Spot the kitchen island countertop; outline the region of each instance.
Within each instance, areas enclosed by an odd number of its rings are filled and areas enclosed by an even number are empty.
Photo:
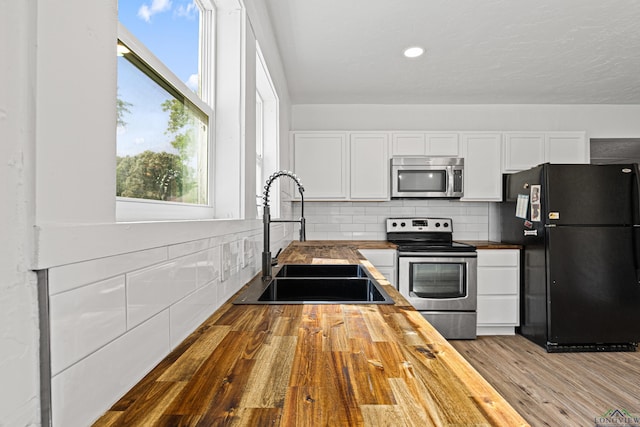
[[[307,305],[234,305],[228,302],[219,309],[96,422],[97,426],[132,425],[210,426],[214,425],[269,426],[358,426],[444,425],[527,426],[526,422],[464,358],[409,304],[359,252],[357,248],[384,249],[371,243],[323,241],[292,242],[279,257],[280,263],[362,263],[396,301],[394,305],[311,304]]]

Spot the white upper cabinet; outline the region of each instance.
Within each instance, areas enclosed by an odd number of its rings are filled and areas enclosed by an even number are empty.
[[[559,164],[581,164],[590,162],[590,149],[585,132],[555,132],[546,134],[545,146],[546,150],[546,161]]]
[[[350,198],[360,200],[389,200],[390,167],[389,156],[389,138],[387,133],[350,133]]]
[[[302,132],[293,134],[293,139],[292,143],[294,172],[299,176],[305,189],[305,199],[346,199],[348,187],[348,161],[347,138],[346,133],[336,132]]]
[[[585,132],[509,132],[504,134],[503,149],[503,172],[508,173],[525,170],[543,163],[589,163],[590,158],[588,141]]]
[[[392,156],[409,156],[413,155],[424,156],[443,156],[458,157],[460,154],[460,146],[458,134],[453,132],[446,133],[436,132],[392,132]]]
[[[461,133],[462,147],[462,156],[464,160],[464,192],[463,201],[500,201],[502,197],[501,151],[501,133],[479,132],[477,133]]]
[[[365,131],[297,131],[291,133],[291,144],[293,169],[300,177],[305,187],[305,199],[318,200],[359,200],[384,201],[390,199],[390,157],[410,155],[454,157],[463,157],[465,164],[463,201],[500,201],[502,197],[502,173],[511,173],[531,168],[545,162],[558,163],[588,163],[590,159],[588,139],[585,132],[430,132],[409,131],[405,132]]]
[[[545,162],[545,137],[544,133],[504,133],[504,145],[503,149],[504,155],[503,172],[515,172],[528,169]]]

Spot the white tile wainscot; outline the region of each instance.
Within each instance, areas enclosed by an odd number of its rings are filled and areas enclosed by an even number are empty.
[[[51,375],[51,394],[53,427],[89,426],[242,286],[258,273],[262,240],[261,229],[253,229],[180,243],[51,267],[47,272],[48,281]],[[228,274],[222,278],[222,258],[228,259]],[[289,243],[275,239],[276,246]],[[276,228],[277,236],[284,233]]]
[[[516,249],[478,249],[477,283],[478,294],[477,317],[477,335],[514,335],[515,327],[519,325],[520,251]]]

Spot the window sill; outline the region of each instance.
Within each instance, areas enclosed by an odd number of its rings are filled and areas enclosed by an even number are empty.
[[[211,206],[196,205],[140,199],[133,199],[118,197],[116,199],[116,222],[123,222],[169,221],[196,220],[205,220],[214,218],[214,210]]]

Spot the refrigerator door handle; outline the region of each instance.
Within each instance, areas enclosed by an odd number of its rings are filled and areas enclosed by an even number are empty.
[[[640,228],[640,224],[634,224],[632,230],[632,240],[634,253],[633,258],[634,266],[636,273],[636,279],[638,284],[640,284],[640,249],[638,239],[639,241]],[[634,221],[638,221],[640,214],[640,165],[635,164],[635,169],[634,173],[636,180],[636,199],[638,203],[638,206],[636,206],[636,213],[632,219]]]
[[[640,286],[640,248],[639,246],[640,242],[638,241],[640,238],[640,225],[634,225],[632,228],[632,244],[634,253],[633,256],[634,267],[636,274],[636,281]]]

